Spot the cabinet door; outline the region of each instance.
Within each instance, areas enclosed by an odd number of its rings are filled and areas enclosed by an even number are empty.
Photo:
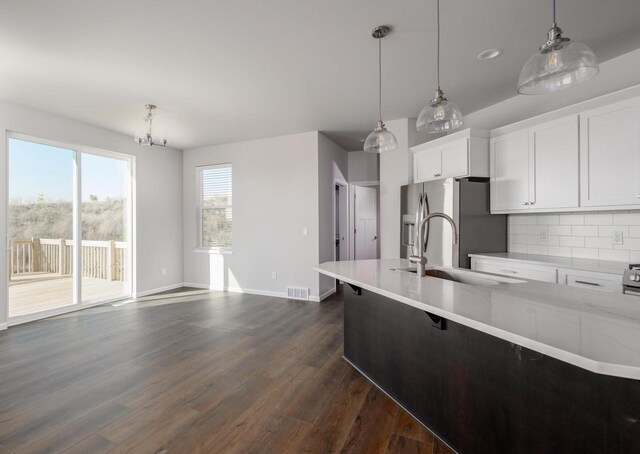
[[[528,137],[527,130],[522,130],[494,138],[490,141],[491,205],[491,211],[512,211],[525,210],[529,208],[528,178],[529,174],[528,167]]]
[[[415,159],[414,163],[415,169],[415,182],[420,182],[432,180],[440,178],[442,173],[441,152],[439,147],[422,151],[415,154]]]
[[[580,148],[581,206],[617,206],[640,205],[640,99],[636,98],[586,112],[580,115]]]
[[[455,177],[463,177],[469,175],[469,142],[467,138],[463,138],[455,141],[449,144],[444,145],[441,149],[442,174],[442,178]]]
[[[579,151],[578,116],[576,115],[529,128],[529,188],[531,209],[560,208],[577,208],[579,204]]]

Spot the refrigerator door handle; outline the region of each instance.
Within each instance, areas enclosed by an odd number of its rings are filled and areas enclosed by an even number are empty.
[[[427,196],[428,195],[424,194],[423,195],[422,216],[421,221],[427,217],[430,213]],[[422,240],[423,242],[423,249],[426,253],[429,235],[429,227],[428,223],[425,227]]]
[[[419,194],[418,205],[416,212],[416,218],[414,226],[415,233],[414,231],[415,237],[413,242],[412,249],[413,255],[417,255],[417,247],[419,243],[420,239],[418,238],[419,226],[422,219],[421,217],[423,208],[422,194]]]

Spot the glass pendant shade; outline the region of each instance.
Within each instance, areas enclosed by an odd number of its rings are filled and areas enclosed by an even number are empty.
[[[534,95],[554,92],[561,89],[570,87],[594,78],[599,73],[599,67],[595,55],[587,45],[577,42],[573,42],[566,40],[549,46],[545,45],[529,59],[521,71],[518,82],[518,93],[528,95]]]
[[[416,121],[416,128],[419,132],[436,133],[445,133],[460,128],[463,124],[463,116],[460,110],[455,103],[448,101],[443,95],[442,90],[437,90],[433,100],[422,109]]]
[[[364,151],[370,153],[379,153],[396,150],[398,147],[397,141],[394,135],[386,129],[384,123],[379,122],[375,130],[369,134],[364,143]]]

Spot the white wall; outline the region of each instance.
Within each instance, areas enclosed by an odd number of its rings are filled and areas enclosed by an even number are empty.
[[[319,232],[319,263],[334,260],[335,244],[335,235],[334,231],[335,221],[335,180],[347,184],[348,159],[347,152],[321,133],[318,136],[318,168]],[[335,280],[325,275],[319,275],[319,290],[321,297],[325,297],[335,291]]]
[[[136,162],[137,220],[137,261],[136,266],[137,286],[136,291],[140,293],[181,284],[183,280],[182,269],[182,195],[181,152],[175,149],[158,147],[142,148],[135,144],[132,138],[97,127],[16,105],[0,103],[0,130],[14,132],[71,145],[80,145],[134,156]],[[0,238],[6,238],[6,182],[0,183]],[[7,274],[7,251],[3,246],[0,250],[0,289],[6,288]],[[7,140],[1,140],[0,145],[0,175],[6,175]],[[0,295],[0,326],[6,322],[7,306],[7,296],[3,291]],[[161,269],[166,268],[167,274],[162,276]]]
[[[382,259],[389,258],[399,258],[400,252],[400,187],[413,182],[413,157],[409,149],[425,139],[415,130],[415,118],[390,121],[386,122],[386,126],[395,136],[398,142],[399,150],[380,154],[380,255]]]
[[[628,263],[640,263],[640,211],[616,211],[612,212],[602,211],[603,212],[560,213],[529,215],[509,215],[509,251],[525,253],[623,262]],[[613,245],[613,235],[615,231],[622,232],[623,245]]]
[[[184,150],[183,156],[184,256],[184,279],[186,283],[211,288],[283,296],[287,286],[308,287],[314,300],[319,298],[319,276],[311,268],[319,263],[318,132],[310,132],[273,138]],[[208,165],[231,162],[233,183],[233,255],[210,254],[196,251],[196,203],[197,197],[196,166]],[[308,229],[308,236],[303,236],[303,227]],[[277,272],[277,279],[272,279],[272,272]]]
[[[372,153],[366,153],[363,151],[352,151],[348,153],[348,182],[372,182],[379,181],[380,175],[380,155]]]

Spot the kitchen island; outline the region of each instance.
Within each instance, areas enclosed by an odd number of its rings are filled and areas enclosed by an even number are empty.
[[[454,449],[461,453],[480,452],[640,452],[640,302],[633,296],[612,295],[532,281],[499,282],[494,285],[471,285],[397,270],[412,266],[405,260],[396,259],[323,263],[316,270],[345,282],[345,359]]]

